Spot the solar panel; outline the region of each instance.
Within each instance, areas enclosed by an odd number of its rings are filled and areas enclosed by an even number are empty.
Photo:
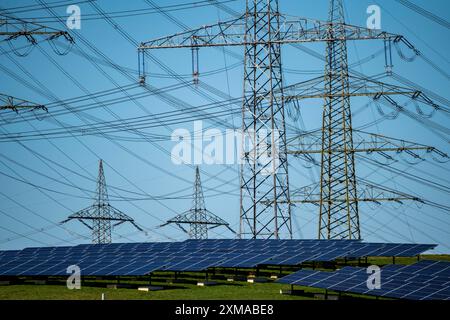
[[[295,284],[302,280],[303,279],[317,273],[318,271],[306,269],[304,270],[300,270],[296,272],[281,278],[282,279],[280,279],[276,281],[280,283],[291,284]]]
[[[47,268],[42,268],[42,270],[38,271],[36,271],[34,275],[51,276],[49,275],[58,276],[62,276],[67,275],[67,268],[72,265],[77,265],[77,262],[73,261],[65,260],[50,266]]]

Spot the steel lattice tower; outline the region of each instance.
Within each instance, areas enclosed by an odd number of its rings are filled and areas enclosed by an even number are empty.
[[[193,203],[191,209],[169,220],[164,224],[162,226],[169,224],[175,224],[188,234],[190,239],[208,239],[208,229],[223,226],[227,227],[230,231],[234,233],[227,222],[215,215],[213,213],[206,209],[203,191],[200,176],[198,165],[196,168],[195,180],[193,194]],[[184,228],[183,224],[189,224],[189,230]]]
[[[100,159],[99,166],[99,170],[98,174],[96,191],[97,197],[94,203],[95,212],[94,215],[97,218],[92,220],[93,224],[93,243],[111,243],[111,220],[107,219],[110,214],[105,210],[102,209],[107,207],[109,204],[109,200],[104,172],[103,167],[103,163]]]
[[[203,192],[200,177],[199,169],[200,168],[196,167],[195,183],[194,185],[193,206],[191,210],[193,214],[193,219],[197,222],[203,222],[207,221],[207,214]],[[190,228],[189,237],[195,239],[208,239],[208,228],[207,224],[203,223],[191,223]]]
[[[351,120],[349,96],[355,94],[349,92],[346,40],[382,40],[386,43],[403,42],[411,49],[412,45],[401,36],[383,31],[344,24],[342,1],[331,1],[330,21],[322,21],[284,15],[278,12],[278,0],[247,0],[245,14],[227,21],[206,25],[174,34],[143,42],[138,47],[140,82],[145,83],[145,66],[144,59],[148,50],[181,48],[190,49],[198,57],[199,48],[243,46],[245,59],[244,68],[244,91],[242,113],[244,140],[253,147],[244,149],[240,173],[240,236],[255,238],[292,238],[291,217],[284,107],[289,100],[305,99],[308,94],[286,96],[282,83],[281,45],[285,44],[327,42],[326,94],[320,96],[326,97],[323,118],[324,125],[322,167],[320,218],[321,222],[319,238],[360,238],[353,153]],[[193,76],[196,83],[200,74],[197,64],[193,66]],[[335,149],[344,149],[344,153],[336,153]],[[383,92],[378,97],[385,97]]]
[[[109,204],[109,200],[103,166],[103,161],[99,160],[99,168],[96,191],[96,195],[94,200],[94,204],[69,216],[68,218],[61,223],[64,223],[70,220],[77,219],[90,229],[92,230],[92,243],[97,244],[106,244],[112,242],[111,234],[112,228],[112,222],[115,222],[114,227],[125,222],[129,222],[135,226],[138,230],[142,231],[142,229],[135,223],[133,219]]]
[[[344,13],[342,1],[330,0],[328,38],[333,40],[327,42],[326,49],[325,82],[325,97],[323,115],[321,164],[319,233],[318,237],[329,239],[339,238],[360,239],[360,232],[358,206],[356,191],[356,181],[352,131],[348,74],[347,48],[344,25]]]
[[[244,162],[241,166],[240,211],[240,236],[255,238],[292,238],[291,216],[289,200],[288,166],[286,150],[286,140],[281,58],[281,45],[272,41],[280,41],[278,1],[274,0],[260,0],[247,3],[245,22],[245,39],[253,39],[245,47],[244,94],[242,113],[243,124],[242,129],[251,142],[252,147],[244,156]],[[269,162],[262,159],[264,155],[270,153]],[[265,202],[269,197],[272,201],[271,207]]]
[[[325,33],[326,44],[325,71],[324,77],[317,84],[324,83],[321,89],[314,84],[306,90],[300,86],[294,85],[284,90],[301,89],[303,94],[286,95],[287,100],[315,98],[324,98],[321,143],[318,151],[315,146],[316,137],[312,133],[311,144],[303,143],[293,150],[288,150],[289,154],[303,155],[308,160],[312,159],[307,155],[321,153],[321,176],[318,186],[320,191],[316,195],[316,186],[306,186],[293,192],[293,203],[319,203],[319,222],[318,239],[361,239],[358,202],[376,202],[393,201],[400,202],[406,200],[423,201],[418,197],[394,190],[357,178],[355,171],[355,153],[371,153],[376,152],[389,159],[387,152],[404,152],[416,158],[421,158],[415,152],[420,150],[437,154],[444,158],[449,156],[435,148],[380,135],[353,130],[350,103],[351,97],[371,96],[376,104],[381,98],[397,109],[398,103],[389,96],[393,95],[408,96],[416,103],[420,102],[435,108],[436,104],[421,91],[381,82],[374,79],[349,74],[347,51],[347,40],[352,40],[348,33],[349,25],[345,24],[343,0],[330,0],[329,17]],[[392,40],[397,46],[400,41],[417,54],[419,53],[403,36],[387,36],[383,39],[385,43],[385,61],[388,72],[392,66],[390,48]],[[354,131],[358,135],[357,147],[354,146]],[[379,31],[381,36],[388,33]]]

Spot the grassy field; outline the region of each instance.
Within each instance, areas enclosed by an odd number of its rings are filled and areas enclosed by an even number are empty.
[[[111,300],[133,299],[136,300],[158,300],[162,299],[173,300],[186,300],[195,299],[208,300],[259,299],[267,300],[288,299],[308,299],[308,297],[298,296],[288,296],[279,294],[279,290],[288,286],[271,283],[253,285],[244,283],[231,285],[227,284],[220,284],[216,286],[204,287],[199,287],[195,285],[191,285],[181,284],[176,287],[168,287],[164,290],[151,292],[142,292],[135,289],[110,289],[98,287],[90,287],[84,286],[79,290],[69,290],[63,285],[15,285],[0,287],[0,299],[41,299],[88,300],[100,300],[103,292],[106,299]]]
[[[159,286],[163,286],[165,290],[149,292],[143,292],[139,291],[135,288],[125,289],[110,289],[106,288],[106,283],[115,283],[115,281],[109,281],[105,280],[97,281],[86,281],[80,290],[68,290],[64,281],[50,285],[39,285],[27,283],[0,286],[0,300],[15,299],[52,299],[75,300],[100,300],[103,293],[108,300],[120,300],[124,299],[145,300],[186,300],[190,299],[223,300],[246,299],[279,300],[277,299],[289,300],[297,299],[301,300],[310,299],[315,299],[314,294],[325,292],[319,289],[300,287],[295,287],[295,289],[304,290],[306,294],[298,295],[284,295],[280,294],[280,289],[289,289],[290,285],[285,285],[272,282],[251,284],[246,282],[229,282],[222,280],[217,280],[217,286],[200,287],[192,283],[181,283],[169,284],[164,280],[155,279],[152,285]],[[392,263],[392,258],[369,258],[367,263],[372,264],[383,265]],[[450,255],[426,255],[423,259],[443,260],[450,261]],[[404,264],[408,264],[416,262],[417,258],[398,258],[395,263]],[[125,280],[120,283],[139,284],[144,285],[146,282],[130,281]],[[350,297],[358,297],[353,295],[347,295]]]

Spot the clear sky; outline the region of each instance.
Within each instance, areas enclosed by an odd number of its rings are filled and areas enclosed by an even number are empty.
[[[66,55],[58,55],[49,43],[43,41],[24,57],[14,54],[26,51],[24,39],[0,43],[0,92],[49,106],[49,115],[33,117],[28,112],[19,116],[3,111],[0,116],[0,249],[16,249],[30,246],[67,245],[90,242],[90,231],[80,223],[74,221],[61,226],[57,224],[70,214],[92,204],[99,159],[103,159],[112,204],[135,219],[147,232],[140,232],[125,224],[113,229],[114,242],[183,240],[188,236],[174,226],[158,227],[162,222],[190,208],[195,166],[172,164],[169,154],[174,144],[169,137],[177,127],[192,130],[193,122],[200,114],[180,110],[241,97],[243,79],[243,48],[200,49],[200,84],[193,87],[191,75],[191,52],[187,49],[160,50],[151,54],[160,62],[147,61],[147,83],[152,89],[166,88],[163,95],[138,86],[136,43],[181,31],[184,24],[190,28],[232,18],[231,11],[198,0],[195,7],[182,0],[154,0],[165,14],[154,9],[149,1],[95,1],[96,8],[88,1],[61,1],[3,0],[0,4],[3,13],[34,21],[59,29],[66,29],[67,5],[78,4],[81,9],[81,30],[69,30],[76,43]],[[424,56],[411,62],[402,59],[393,47],[394,76],[379,77],[384,82],[414,88],[426,88],[437,103],[448,108],[449,88],[449,29],[393,0],[345,0],[346,23],[366,26],[367,6],[375,4],[381,7],[381,26],[383,30],[404,35]],[[450,252],[450,221],[448,209],[406,201],[402,203],[360,204],[362,236],[366,241],[439,243],[438,252]],[[420,161],[404,154],[393,154],[390,161],[377,154],[360,154],[357,158],[357,174],[360,179],[450,207],[450,180],[448,163],[440,163],[440,157],[418,152],[424,158]],[[400,112],[394,119],[388,106],[370,104],[369,98],[352,99],[353,125],[357,129],[433,146],[449,154],[448,112],[437,110],[430,119],[422,115],[430,112],[430,107],[410,103],[405,106],[409,113]],[[239,185],[237,165],[204,165],[200,166],[207,208],[230,223],[237,231],[239,223]],[[292,46],[283,46],[284,86],[323,75],[323,61],[308,53],[324,54],[324,44],[303,44],[304,51]],[[352,70],[371,77],[384,73],[383,42],[375,41],[348,42],[349,63]],[[300,103],[301,118],[288,117],[288,135],[320,128],[322,100],[311,100]],[[327,20],[328,0],[280,1],[280,11],[289,15]],[[316,238],[318,206],[297,204],[293,211],[294,237],[299,238]],[[319,168],[302,160],[289,157],[291,190],[318,183]],[[222,130],[240,127],[239,104],[231,104],[222,108],[206,109],[213,117],[204,121],[204,127]],[[411,1],[422,8],[448,21],[450,16],[450,4],[447,0]],[[81,125],[86,129],[98,122],[115,121],[93,135],[79,130],[67,132],[64,128]],[[245,12],[245,1],[222,1],[224,6],[238,12]],[[121,127],[115,117],[122,119],[142,117],[131,125],[138,132]],[[209,237],[233,237],[226,229],[216,228]],[[98,12],[98,8],[112,17],[109,24]],[[18,138],[12,134],[26,132],[29,138]],[[53,44],[63,50],[65,41],[59,40]],[[51,12],[42,7],[42,1],[51,7]],[[413,53],[402,47],[405,57]],[[394,98],[403,105],[408,99]],[[67,100],[83,96],[85,100]],[[150,115],[157,114],[157,121]]]

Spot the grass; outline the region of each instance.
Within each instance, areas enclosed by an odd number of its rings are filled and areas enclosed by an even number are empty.
[[[446,254],[428,254],[426,255],[421,255],[420,258],[422,260],[429,260],[446,261],[450,261],[450,255]],[[390,257],[375,257],[371,258],[368,258],[368,263],[371,264],[379,265],[380,266],[388,264],[392,264],[392,258]],[[417,258],[400,257],[395,259],[395,263],[398,264],[411,264],[417,262]]]
[[[107,300],[193,300],[197,299],[206,300],[234,300],[238,299],[261,300],[303,300],[314,299],[314,293],[324,293],[324,290],[304,287],[295,287],[295,289],[306,291],[304,295],[280,295],[280,289],[290,289],[289,285],[280,284],[272,282],[251,284],[246,282],[229,282],[222,280],[217,280],[218,286],[199,287],[194,283],[181,283],[169,284],[159,278],[165,273],[160,273],[151,284],[157,286],[163,286],[165,290],[149,292],[143,292],[136,289],[106,289],[106,283],[115,283],[115,281],[101,280],[87,280],[80,290],[68,290],[63,281],[53,284],[39,285],[27,283],[0,286],[0,300],[31,300],[35,299],[52,300],[100,300],[103,292]],[[380,266],[392,263],[392,258],[368,258],[368,264],[375,264]],[[450,261],[450,255],[425,255],[421,258],[426,259]],[[416,262],[418,258],[396,258],[396,264],[410,264]],[[120,283],[139,284],[145,285],[144,281],[124,280]],[[185,274],[186,278],[193,277],[201,280],[200,274]],[[361,297],[356,295],[347,295],[351,297]]]
[[[232,285],[228,284],[220,284],[216,286],[203,287],[199,287],[195,285],[181,284],[172,287],[168,287],[164,290],[149,292],[142,292],[135,289],[106,289],[108,288],[82,286],[81,290],[69,290],[63,285],[13,285],[0,287],[0,300],[13,299],[25,300],[32,299],[57,300],[100,300],[103,292],[108,300],[122,300],[126,299],[139,300],[231,300],[239,299],[262,300],[276,300],[281,299],[285,300],[298,299],[313,299],[309,297],[280,295],[280,289],[287,289],[286,285],[271,283],[255,284],[237,283]]]

